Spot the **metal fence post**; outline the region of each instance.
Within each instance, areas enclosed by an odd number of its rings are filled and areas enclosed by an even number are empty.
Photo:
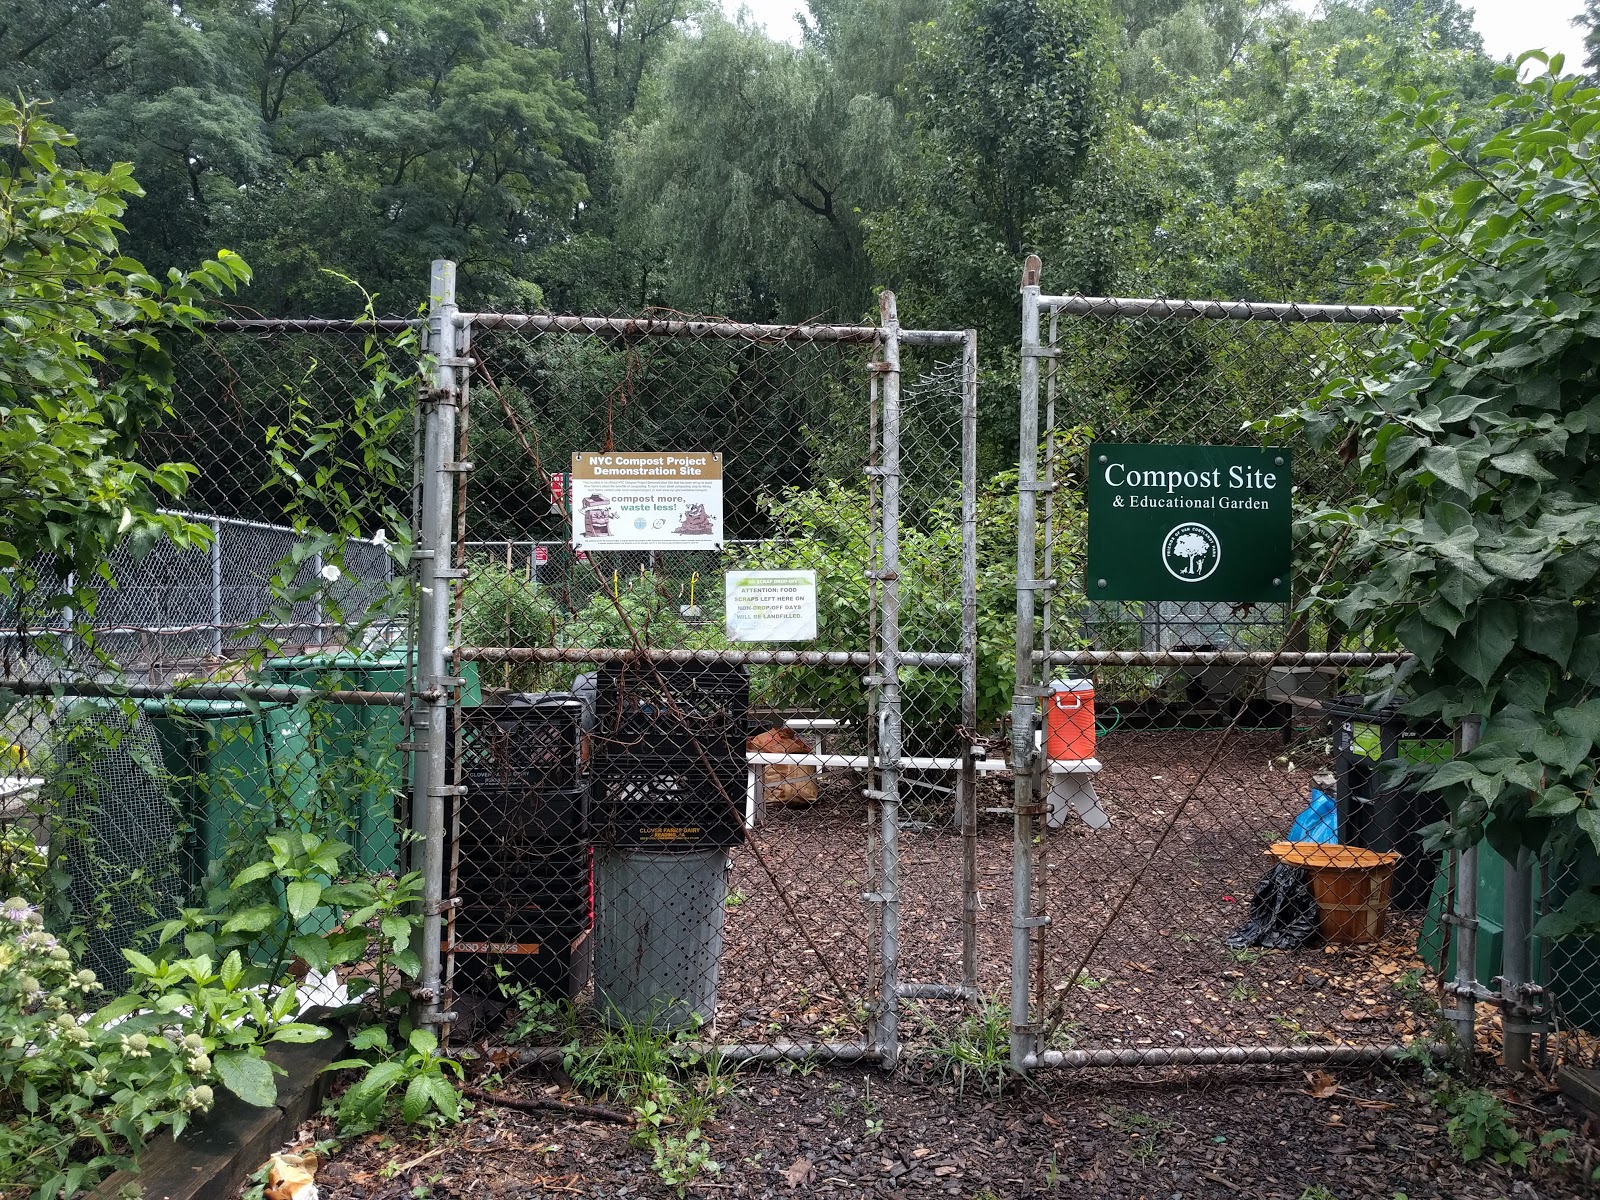
[[[223,607],[221,546],[222,522],[214,516],[210,523],[213,534],[213,539],[210,550],[211,590],[211,650],[214,657],[221,658],[223,650]]]
[[[1519,847],[1512,858],[1504,859],[1504,896],[1502,958],[1499,985],[1501,995],[1503,1042],[1503,1064],[1510,1071],[1524,1072],[1531,1068],[1533,1026],[1528,1011],[1532,959],[1531,948],[1533,916],[1531,856],[1525,847]]]
[[[423,470],[418,538],[419,627],[417,633],[417,688],[420,704],[416,732],[418,763],[414,781],[413,814],[420,817],[423,840],[423,898],[419,982],[413,994],[418,1004],[418,1024],[436,1027],[449,1019],[442,1011],[442,914],[444,910],[445,807],[448,754],[447,722],[453,685],[448,666],[451,567],[453,480],[446,467],[454,452],[457,397],[455,263],[437,259],[431,265],[428,349],[433,361],[433,388],[423,402]]]
[[[1021,287],[1022,306],[1018,502],[1018,537],[1015,654],[1015,682],[1011,729],[1014,794],[1010,1067],[1019,1074],[1025,1070],[1026,1058],[1035,1051],[1029,1014],[1029,947],[1032,918],[1031,838],[1032,834],[1035,697],[1033,662],[1035,606],[1037,464],[1038,424],[1040,258],[1031,254],[1026,258]]]
[[[1477,910],[1478,870],[1479,848],[1475,845],[1455,852],[1456,889],[1452,924],[1455,949],[1455,973],[1449,989],[1454,996],[1455,1007],[1447,1013],[1468,1066],[1472,1062],[1475,1049],[1475,1010],[1478,987],[1476,967],[1478,921]],[[1481,727],[1479,718],[1470,716],[1462,720],[1458,733],[1458,754],[1466,755],[1477,743]]]
[[[964,330],[961,447],[962,493],[962,613],[961,617],[962,701],[961,769],[958,784],[960,808],[958,816],[962,837],[962,985],[977,989],[977,928],[979,905],[977,855],[977,783],[973,739],[977,728],[978,652],[977,585],[977,439],[978,365],[976,329]]]
[[[886,290],[879,294],[882,340],[881,396],[882,402],[882,531],[880,560],[881,656],[875,672],[879,676],[881,873],[879,888],[882,905],[881,987],[875,1039],[884,1068],[896,1066],[898,1055],[898,1019],[899,891],[898,796],[902,738],[899,675],[899,632],[900,366],[899,325],[894,293]]]

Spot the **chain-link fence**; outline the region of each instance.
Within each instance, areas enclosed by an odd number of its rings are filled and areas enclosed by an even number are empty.
[[[970,760],[975,630],[975,360],[967,334],[901,331],[891,317],[881,326],[754,326],[668,316],[599,319],[464,313],[456,353],[470,363],[470,400],[458,410],[455,653],[464,700],[456,712],[447,943],[455,1010],[463,1022],[531,988],[593,1004],[608,1020],[694,1026],[719,1043],[895,1054],[895,1013],[903,993],[958,1000],[972,991],[960,950],[977,912],[959,841],[974,798]]]
[[[245,950],[287,966],[336,919],[324,905],[288,917],[271,880],[231,888],[242,869],[278,854],[304,854],[314,838],[349,846],[317,866],[317,879],[402,874],[411,825],[406,740],[411,624],[397,524],[364,526],[357,537],[332,519],[355,506],[309,502],[314,490],[293,473],[331,467],[319,488],[408,503],[414,388],[378,396],[398,439],[394,461],[369,471],[344,424],[350,412],[374,408],[376,330],[350,322],[220,324],[206,336],[175,341],[172,413],[138,448],[145,462],[195,465],[184,511],[163,510],[190,528],[186,541],[118,546],[102,573],[82,580],[38,562],[8,578],[0,704],[0,893],[35,904],[108,986],[126,980],[125,949],[153,950],[164,928],[172,945],[202,947],[189,939],[255,906]],[[415,353],[405,356],[403,371],[415,375]],[[319,450],[307,431],[328,437]],[[261,924],[267,906],[280,915]]]
[[[1274,446],[1266,421],[1315,397],[1329,377],[1356,373],[1402,313],[1378,308],[1108,299],[1039,295],[1036,274],[1024,285],[1023,492],[1042,496],[1020,544],[1018,638],[1018,726],[1039,739],[1017,738],[1016,863],[1026,901],[1014,914],[1015,951],[1027,968],[1014,977],[1014,1062],[1064,1065],[1338,1061],[1387,1054],[1439,1037],[1441,1007],[1468,1033],[1472,1006],[1501,972],[1501,937],[1528,936],[1502,908],[1503,861],[1491,850],[1452,856],[1427,849],[1422,831],[1445,817],[1441,803],[1398,770],[1451,757],[1453,729],[1404,717],[1400,702],[1380,703],[1395,655],[1374,652],[1368,630],[1337,621],[1331,604],[1296,605],[1307,594],[1338,595],[1341,546],[1303,516],[1361,500],[1346,452]],[[1132,542],[1096,559],[1086,502],[1099,480],[1120,486],[1133,474],[1117,464],[1128,445],[1253,447],[1293,481],[1292,574],[1278,601],[1101,600],[1096,594],[1150,548]],[[1271,546],[1221,536],[1231,501],[1205,497],[1204,473],[1181,484],[1164,475],[1147,501],[1149,474],[1103,503],[1161,508],[1167,571],[1180,580],[1204,579],[1226,554],[1272,556]],[[1545,948],[1542,976],[1570,1029],[1594,1022],[1593,948],[1569,942]],[[1477,906],[1476,961],[1459,969],[1450,930],[1459,923],[1461,878],[1470,875]]]

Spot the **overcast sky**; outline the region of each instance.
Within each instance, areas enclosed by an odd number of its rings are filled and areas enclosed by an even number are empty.
[[[1475,21],[1490,54],[1498,58],[1515,55],[1532,48],[1565,53],[1569,61],[1569,69],[1581,69],[1583,56],[1580,33],[1569,21],[1582,9],[1582,0],[1480,0],[1476,5],[1465,5],[1475,10]],[[799,41],[799,28],[794,19],[795,13],[805,11],[804,0],[743,0],[743,4],[772,37],[793,41]],[[721,0],[725,10],[732,14],[741,7],[741,0]],[[1290,0],[1298,6],[1309,10],[1315,7],[1317,0]]]

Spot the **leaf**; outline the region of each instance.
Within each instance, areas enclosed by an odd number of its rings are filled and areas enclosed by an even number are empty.
[[[420,1054],[432,1054],[438,1050],[438,1041],[437,1036],[427,1029],[415,1029],[409,1035],[407,1041],[412,1050]]]
[[[1579,629],[1578,609],[1570,602],[1529,602],[1522,606],[1519,627],[1519,642],[1525,648],[1553,661],[1559,669],[1566,669]]]
[[[242,870],[234,880],[231,886],[236,889],[274,874],[277,868],[275,863],[268,861],[261,861],[252,864]]]
[[[292,1044],[305,1044],[323,1040],[330,1036],[330,1031],[322,1027],[304,1023],[296,1022],[279,1026],[272,1034],[270,1041]]]
[[[259,905],[239,912],[225,922],[222,928],[222,933],[259,933],[276,924],[282,917],[282,911],[274,905]]]
[[[326,973],[330,967],[329,956],[330,945],[324,937],[312,935],[301,935],[290,939],[290,950],[315,971]]]
[[[388,1035],[386,1029],[382,1026],[370,1026],[361,1030],[351,1038],[350,1044],[354,1049],[363,1050],[388,1046]]]
[[[1312,1097],[1318,1099],[1328,1099],[1336,1095],[1339,1089],[1338,1079],[1333,1075],[1324,1071],[1314,1071],[1306,1073],[1309,1086],[1308,1094]]]
[[[277,1097],[275,1081],[270,1066],[259,1054],[248,1051],[219,1051],[212,1059],[219,1078],[225,1087],[243,1101],[256,1107],[270,1107],[275,1105]]]
[[[297,920],[304,919],[316,908],[322,892],[321,884],[313,880],[298,880],[288,884],[286,891],[290,913]]]
[[[1451,644],[1448,657],[1471,678],[1486,687],[1515,644],[1517,628],[1517,614],[1515,606],[1504,600],[1492,600],[1484,603],[1470,621],[1466,623]]]
[[[783,1172],[785,1181],[791,1189],[797,1189],[802,1185],[811,1182],[815,1174],[815,1167],[812,1159],[805,1156],[800,1156]]]
[[[380,927],[381,931],[392,943],[396,950],[405,950],[413,929],[412,922],[403,916],[389,915],[381,918]]]
[[[415,1124],[421,1120],[430,1106],[432,1098],[427,1074],[419,1074],[410,1081],[402,1100],[401,1113],[403,1121],[408,1124]]]

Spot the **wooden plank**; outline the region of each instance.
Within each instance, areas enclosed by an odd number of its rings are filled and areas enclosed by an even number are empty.
[[[1563,1095],[1595,1116],[1600,1116],[1600,1071],[1583,1069],[1561,1068],[1557,1075],[1557,1083]]]

